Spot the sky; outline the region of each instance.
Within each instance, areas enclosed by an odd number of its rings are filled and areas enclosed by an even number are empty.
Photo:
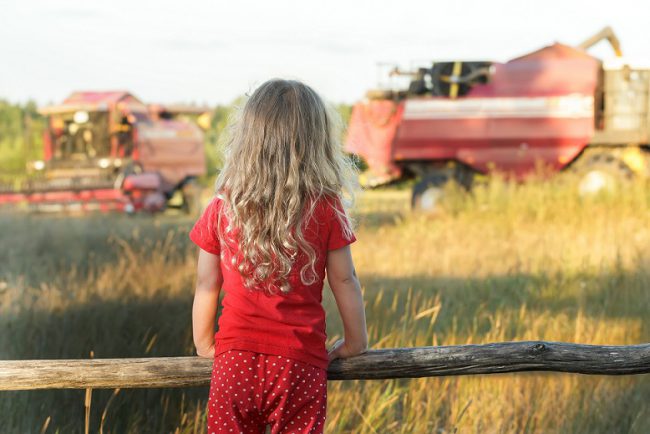
[[[363,97],[364,93],[385,80],[386,64],[396,64],[407,68],[437,60],[483,60],[504,61],[557,41],[569,44],[577,44],[606,25],[611,25],[620,39],[625,57],[635,64],[650,65],[650,0],[567,0],[357,1],[352,0],[302,1],[281,0],[179,1],[112,0],[103,2],[84,0],[0,0],[0,97],[17,103],[32,99],[42,104],[59,102],[74,90],[128,90],[146,102],[173,103],[226,104],[270,78],[277,77],[299,79],[312,86],[332,103],[351,103]],[[614,57],[611,49],[602,42],[591,53],[603,59]]]

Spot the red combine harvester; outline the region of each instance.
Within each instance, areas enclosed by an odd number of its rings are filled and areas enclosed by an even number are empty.
[[[452,180],[469,189],[475,174],[499,172],[519,181],[537,170],[540,164],[557,172],[570,167],[580,172],[580,192],[597,191],[636,174],[647,175],[650,114],[650,69],[633,69],[626,65],[614,68],[604,68],[601,61],[587,54],[586,49],[607,38],[620,58],[619,42],[610,28],[606,28],[576,47],[556,43],[505,63],[487,62],[437,62],[430,66],[406,73],[394,68],[390,75],[410,77],[408,89],[377,90],[369,91],[365,100],[354,105],[345,150],[362,157],[369,166],[364,181],[367,186],[375,186],[407,177],[418,177],[412,196],[412,207],[427,210],[434,209],[446,183]]]
[[[189,212],[198,205],[198,186],[195,179],[205,173],[205,163],[203,133],[193,122],[173,118],[178,114],[187,113],[200,114],[206,110],[192,107],[148,106],[126,91],[113,92],[75,92],[60,105],[43,108],[39,111],[47,117],[47,127],[44,136],[44,160],[30,163],[33,177],[17,186],[0,186],[0,204],[27,205],[31,210],[46,211],[62,211],[117,210],[131,213],[143,210],[151,212],[164,210],[168,206],[180,207]]]

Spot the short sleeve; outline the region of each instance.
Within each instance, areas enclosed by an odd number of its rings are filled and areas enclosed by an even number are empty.
[[[220,199],[215,197],[208,205],[194,225],[189,234],[189,238],[199,247],[203,250],[212,254],[219,255],[221,250],[219,238],[219,234],[217,230]]]
[[[339,198],[337,196],[328,210],[329,220],[329,233],[327,247],[328,250],[333,250],[341,248],[350,244],[357,240],[350,227],[350,233],[346,236],[344,228],[335,210],[345,213],[343,207]]]

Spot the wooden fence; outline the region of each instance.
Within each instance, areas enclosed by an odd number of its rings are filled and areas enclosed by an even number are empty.
[[[361,356],[335,361],[329,366],[328,379],[333,380],[411,378],[455,375],[486,374],[533,371],[548,371],[587,374],[616,375],[645,374],[650,373],[650,343],[646,344],[623,346],[607,346],[535,341],[484,344],[371,350]],[[24,360],[0,361],[0,390],[123,388],[145,388],[207,386],[211,378],[212,360],[198,357],[161,357],[155,358],[52,360]]]

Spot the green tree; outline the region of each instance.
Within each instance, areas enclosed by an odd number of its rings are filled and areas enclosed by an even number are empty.
[[[28,161],[42,158],[42,138],[46,120],[38,113],[35,102],[30,101],[23,105],[19,104],[13,104],[5,100],[0,100],[0,178],[4,179],[25,176]]]

